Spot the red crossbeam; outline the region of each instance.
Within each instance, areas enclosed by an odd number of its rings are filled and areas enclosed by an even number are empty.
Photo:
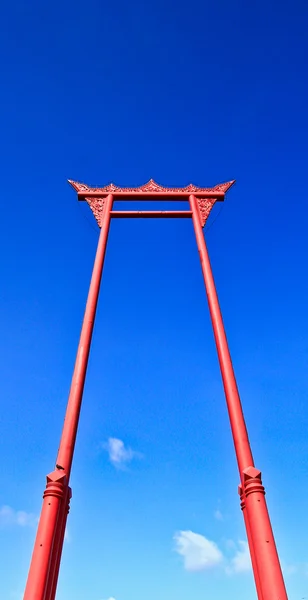
[[[184,218],[192,218],[192,211],[111,211],[111,217],[120,218],[179,218],[177,217]]]
[[[112,195],[114,199],[122,200],[122,201],[135,199],[152,200],[188,200],[191,192],[173,192],[133,192],[122,190],[124,191],[112,191]],[[101,198],[107,196],[109,192],[105,192],[99,189],[95,191],[91,190],[83,190],[77,192],[78,200],[83,200],[86,198]],[[224,200],[225,192],[219,191],[201,191],[203,190],[194,192],[195,197],[210,198],[220,200]]]

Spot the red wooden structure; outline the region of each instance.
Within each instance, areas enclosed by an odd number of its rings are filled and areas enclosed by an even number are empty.
[[[150,217],[167,218],[191,218],[196,237],[225,393],[240,477],[239,491],[257,592],[258,600],[286,600],[287,596],[270,521],[260,471],[255,467],[249,441],[215,286],[208,254],[202,229],[215,202],[224,200],[225,194],[232,185],[233,181],[210,188],[199,188],[193,185],[182,188],[165,188],[152,181],[138,188],[120,188],[112,184],[101,188],[93,188],[71,181],[69,182],[77,192],[79,200],[87,200],[100,228],[100,233],[74,370],[65,419],[55,469],[47,477],[47,482],[43,497],[43,504],[24,596],[24,600],[54,600],[55,598],[71,490],[69,482],[85,379],[109,229],[111,218],[146,218]],[[189,200],[190,211],[115,211],[112,204],[114,200]]]

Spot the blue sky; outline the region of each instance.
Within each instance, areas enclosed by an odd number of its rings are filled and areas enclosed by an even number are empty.
[[[2,599],[20,600],[24,588],[46,474],[53,470],[98,234],[97,227],[88,207],[80,203],[65,181],[69,178],[95,185],[141,185],[152,177],[163,185],[211,185],[236,178],[220,213],[216,206],[208,224],[206,235],[257,468],[263,472],[270,512],[291,600],[308,597],[307,496],[307,257],[307,3],[300,0],[289,2],[152,2],[14,2],[2,5],[0,46],[2,55],[1,130],[2,202],[1,237],[1,435],[0,552]],[[192,225],[189,220],[119,220],[112,222],[71,482],[73,493],[57,600],[202,600],[206,598],[249,600],[255,597],[237,491],[238,475]]]

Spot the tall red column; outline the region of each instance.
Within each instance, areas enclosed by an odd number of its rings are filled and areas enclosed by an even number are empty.
[[[62,552],[65,534],[67,518],[69,511],[69,505],[72,494],[70,487],[67,487],[67,492],[61,507],[61,512],[59,516],[59,520],[55,537],[48,580],[45,596],[45,600],[53,600],[55,599]]]
[[[258,598],[259,600],[263,600],[263,596],[262,589],[258,567],[256,558],[254,545],[252,539],[246,508],[245,499],[242,486],[240,484],[238,490],[240,497],[241,507],[243,514],[248,543],[255,582]]]
[[[24,596],[24,600],[51,600],[55,597],[57,580],[64,537],[69,492],[68,485],[72,463],[88,360],[101,280],[110,223],[113,197],[110,193],[102,202],[103,206],[101,221],[101,230],[93,270],[75,364],[64,424],[57,458],[55,471],[47,476],[47,483],[43,498],[43,505],[33,552]]]
[[[75,444],[80,411],[85,378],[96,311],[103,266],[105,255],[110,223],[113,198],[110,193],[106,199],[101,220],[101,230],[92,276],[79,343],[75,365],[61,439],[56,463],[59,468],[64,470],[68,477],[70,474]]]
[[[58,529],[61,512],[61,506],[65,498],[67,482],[65,475],[60,471],[55,471],[47,476],[47,483],[43,498],[43,505],[40,517],[29,573],[24,596],[24,600],[45,600],[45,597],[49,578],[56,535]]]
[[[198,202],[194,195],[190,195],[189,199],[193,222],[207,296],[224,388],[238,465],[244,497],[246,516],[247,536],[251,554],[257,590],[259,600],[287,600],[287,595],[265,499],[265,491],[261,481],[261,472],[255,469],[240,399],[223,322],[211,267],[203,233]]]

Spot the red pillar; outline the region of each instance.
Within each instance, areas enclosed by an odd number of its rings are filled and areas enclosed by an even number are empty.
[[[191,195],[189,199],[193,222],[203,275],[220,366],[238,465],[242,485],[244,493],[245,509],[249,526],[247,530],[247,536],[254,569],[259,600],[287,600],[287,596],[274,538],[265,499],[265,492],[261,480],[261,472],[255,469],[240,399],[221,313],[208,254],[203,234],[198,203],[195,196]]]
[[[250,552],[252,566],[254,575],[257,594],[259,600],[263,600],[263,596],[262,589],[259,572],[256,559],[254,546],[252,540],[249,522],[246,509],[245,498],[243,491],[242,485],[239,485],[238,492],[239,492],[241,504],[247,536],[248,544]]]
[[[65,495],[59,512],[58,520],[50,562],[49,574],[45,594],[45,600],[54,600],[56,591],[59,570],[62,552],[67,516],[69,509],[69,504],[71,496],[71,488],[67,486],[65,491]]]
[[[52,568],[53,566],[48,582],[48,586],[46,592],[46,596],[45,600],[55,600],[57,586],[62,553],[63,546],[66,528],[67,517],[69,512],[69,506],[70,500],[72,495],[70,486],[68,487],[66,497],[63,504],[63,509],[61,512],[61,520],[59,521],[59,525],[56,536],[57,538],[57,542],[55,552],[52,559],[53,563]]]
[[[47,476],[47,483],[43,498],[43,504],[35,542],[24,596],[24,600],[45,600],[46,591],[47,589],[55,538],[61,513],[61,505],[64,499],[66,492],[66,478],[62,471],[55,471]]]
[[[101,230],[92,276],[79,343],[71,387],[63,429],[56,464],[69,476],[71,468],[76,437],[80,411],[86,372],[93,330],[99,291],[110,223],[113,198],[111,194],[107,196],[101,223]]]
[[[24,600],[53,600],[52,596],[56,591],[54,585],[57,579],[64,537],[63,518],[65,508],[62,503],[67,504],[68,485],[72,463],[88,360],[103,268],[113,203],[113,198],[110,193],[105,199],[101,222],[101,230],[91,280],[73,375],[64,424],[56,464],[56,470],[47,477],[47,484],[44,494],[44,499],[24,596]]]

